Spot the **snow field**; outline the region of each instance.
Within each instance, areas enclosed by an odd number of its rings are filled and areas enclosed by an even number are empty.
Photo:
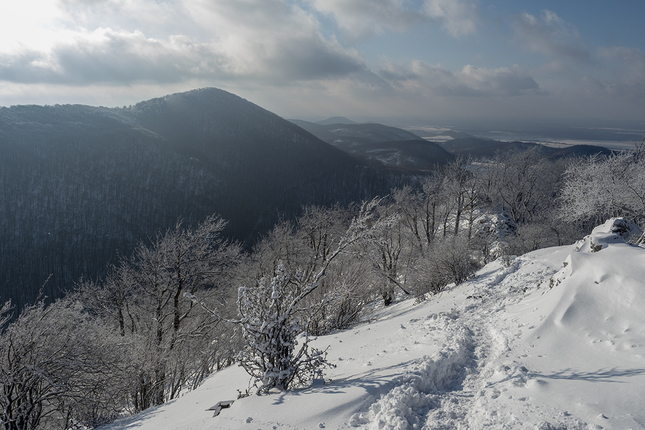
[[[504,262],[496,261],[483,268],[474,279],[417,305],[410,300],[377,311],[370,321],[346,331],[316,339],[312,346],[329,349],[329,360],[337,366],[326,373],[327,381],[306,389],[242,398],[215,418],[205,409],[221,400],[235,399],[236,389],[246,390],[249,378],[238,368],[229,368],[212,376],[203,386],[173,402],[120,421],[106,428],[113,429],[338,429],[543,429],[645,429],[645,303],[645,249],[622,242],[605,224],[585,240],[570,246],[544,249]]]

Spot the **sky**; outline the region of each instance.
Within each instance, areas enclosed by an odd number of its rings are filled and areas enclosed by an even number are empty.
[[[21,104],[55,104],[76,103],[106,106],[121,106],[164,95],[204,87],[215,87],[230,91],[284,117],[314,120],[341,114],[350,118],[428,123],[468,118],[477,121],[587,122],[601,126],[612,121],[645,122],[645,3],[641,0],[619,0],[612,2],[593,0],[541,1],[509,0],[0,0],[0,107]]]

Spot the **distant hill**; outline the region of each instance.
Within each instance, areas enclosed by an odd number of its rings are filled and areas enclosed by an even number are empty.
[[[128,255],[135,245],[174,225],[180,217],[188,224],[195,224],[210,214],[219,213],[230,222],[226,234],[249,245],[281,216],[293,217],[303,204],[347,203],[386,193],[393,184],[387,177],[280,117],[232,94],[217,89],[209,88],[148,100],[126,109],[112,109],[78,105],[48,106],[17,106],[0,109],[0,293],[2,300],[12,297],[20,305],[33,300],[36,291],[51,274],[44,293],[54,297],[82,276],[95,277],[120,255]]]
[[[423,138],[429,140],[433,140],[433,138],[443,137],[447,137],[451,139],[455,139],[474,138],[475,136],[468,134],[468,133],[450,130],[437,130],[415,129],[409,129],[408,131],[418,135]]]
[[[491,157],[499,153],[515,151],[521,151],[537,147],[546,156],[552,158],[563,158],[575,156],[605,155],[609,155],[613,152],[606,148],[600,146],[586,145],[576,145],[560,148],[550,147],[536,143],[526,142],[504,142],[493,140],[471,137],[467,138],[455,139],[442,143],[442,147],[447,151],[456,156]]]
[[[421,139],[413,140],[383,142],[364,144],[356,144],[352,142],[338,143],[336,146],[371,166],[385,168],[409,173],[416,172],[426,172],[431,171],[439,165],[447,164],[455,158],[454,156],[443,149],[438,144]]]
[[[417,140],[421,138],[418,135],[399,128],[382,125],[377,123],[355,124],[339,124],[337,123],[325,125],[298,120],[292,120],[293,123],[315,135],[315,136],[328,143],[333,144],[352,141],[365,143],[376,142],[382,142],[406,140]]]
[[[292,121],[322,140],[340,149],[372,167],[399,171],[407,173],[424,172],[431,170],[438,165],[445,164],[455,157],[436,143],[426,141],[415,134],[405,130],[376,123],[358,124],[343,124],[337,123],[326,125],[296,120]]]
[[[442,144],[442,147],[447,151],[456,156],[469,156],[478,157],[493,156],[499,151],[505,151],[527,149],[536,145],[533,144],[512,144],[508,142],[502,142],[494,140],[477,138],[475,137],[469,137],[467,138],[453,139]]]
[[[349,119],[345,117],[340,116],[336,116],[327,119],[325,120],[319,121],[316,123],[322,125],[339,124],[357,124],[356,122]]]
[[[612,154],[611,150],[602,146],[588,145],[573,145],[568,147],[558,148],[544,147],[543,152],[548,156],[555,158],[563,158],[575,156],[590,156],[595,155],[608,156]]]

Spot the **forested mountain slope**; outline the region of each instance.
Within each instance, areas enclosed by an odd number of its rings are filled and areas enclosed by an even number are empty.
[[[280,213],[288,217],[297,212],[302,204],[345,203],[365,198],[389,189],[388,178],[365,167],[347,155],[276,115],[225,91],[209,88],[153,99],[125,108],[106,108],[76,105],[36,106],[16,106],[0,109],[0,293],[2,299],[13,298],[19,306],[34,299],[35,293],[51,274],[44,291],[49,297],[57,295],[81,276],[94,277],[120,254],[127,256],[136,243],[174,225],[179,217],[190,225],[202,220],[209,214],[218,213],[229,221],[227,236],[249,243],[277,219]]]

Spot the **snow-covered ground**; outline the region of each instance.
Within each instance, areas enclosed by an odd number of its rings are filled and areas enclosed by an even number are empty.
[[[303,390],[242,398],[216,416],[208,409],[219,401],[236,399],[238,389],[244,391],[248,386],[248,376],[236,366],[213,375],[200,388],[172,402],[114,423],[107,429],[184,429],[429,429],[645,429],[645,248],[629,245],[616,238],[609,223],[597,228],[591,236],[575,245],[540,250],[505,262],[495,261],[479,271],[476,278],[417,305],[411,300],[378,311],[371,320],[350,330],[316,339],[314,347],[329,347],[329,360],[337,366],[326,373],[330,380]]]

